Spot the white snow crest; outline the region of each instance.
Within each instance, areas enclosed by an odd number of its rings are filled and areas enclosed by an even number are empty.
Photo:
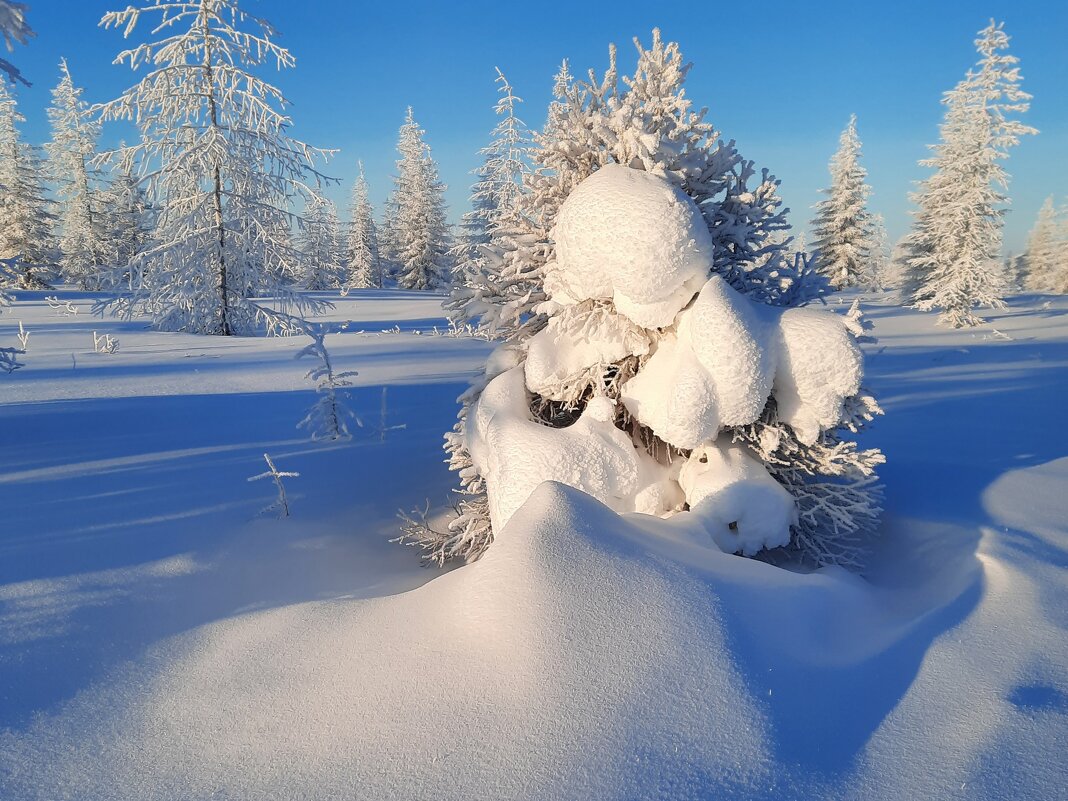
[[[548,267],[545,286],[552,299],[564,305],[590,299],[613,300],[617,310],[639,325],[650,329],[670,325],[678,312],[693,298],[708,276],[713,247],[708,228],[696,204],[686,194],[663,179],[649,173],[617,165],[606,165],[581,183],[562,204],[553,233],[556,245],[556,262]]]

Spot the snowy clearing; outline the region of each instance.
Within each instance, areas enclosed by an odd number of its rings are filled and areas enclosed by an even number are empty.
[[[1063,747],[1068,735],[1068,435],[1055,423],[1068,389],[1068,299],[1020,295],[981,328],[953,332],[883,296],[864,296],[879,342],[867,346],[867,381],[888,412],[861,441],[886,451],[887,516],[865,577],[830,568],[804,575],[692,544],[668,521],[618,515],[576,490],[550,483],[535,490],[482,561],[447,572],[420,569],[415,551],[392,545],[398,508],[445,503],[452,485],[440,448],[459,395],[491,350],[484,341],[445,336],[439,295],[369,290],[338,300],[328,344],[338,369],[359,371],[349,402],[365,424],[348,443],[312,444],[294,428],[315,398],[295,354],[307,339],[200,338],[88,315],[89,294],[61,293],[80,313],[61,317],[38,292],[22,292],[0,319],[0,346],[15,344],[20,319],[30,334],[24,368],[0,379],[0,722],[0,799],[579,798],[1054,798],[1068,783]],[[300,477],[287,480],[291,519],[256,516],[273,499],[270,484],[245,480],[263,470],[263,452]],[[93,352],[93,331],[120,341],[113,354]]]

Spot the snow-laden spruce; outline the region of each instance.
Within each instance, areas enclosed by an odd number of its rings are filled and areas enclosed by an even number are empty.
[[[323,290],[341,288],[346,282],[343,248],[336,208],[332,202],[323,196],[311,198],[305,211],[301,232],[301,251],[305,269],[302,284],[307,290]]]
[[[1044,202],[1029,236],[1027,249],[1021,260],[1025,286],[1029,291],[1068,294],[1068,208],[1062,210],[1059,216],[1054,205],[1054,200],[1051,195]]]
[[[54,216],[51,210],[52,203],[45,194],[46,177],[44,163],[38,148],[22,141],[18,125],[26,120],[17,110],[17,100],[5,80],[0,80],[0,260],[16,260],[14,284],[27,289],[48,288],[57,276],[57,254],[52,231]],[[13,280],[6,270],[0,278],[9,283]]]
[[[75,86],[65,59],[60,62],[61,81],[52,91],[53,101],[47,112],[52,128],[52,139],[45,147],[48,157],[49,173],[59,199],[58,210],[60,264],[65,282],[87,289],[97,289],[101,287],[102,271],[110,254],[107,241],[106,212],[99,173],[92,165],[101,124],[90,112],[87,104],[81,99],[82,89]]]
[[[379,253],[377,229],[375,223],[362,161],[359,164],[359,174],[353,188],[346,252],[348,271],[347,289],[380,288],[383,284],[382,264]]]
[[[790,543],[818,563],[857,564],[863,535],[874,529],[880,509],[874,469],[883,457],[842,438],[845,430],[857,431],[881,410],[860,387],[860,357],[855,342],[865,326],[855,310],[843,317],[795,308],[824,291],[825,281],[812,272],[804,256],[788,257],[789,228],[773,176],[744,159],[693,109],[683,89],[688,66],[674,43],[664,43],[655,31],[652,48],[639,47],[635,75],[619,79],[613,51],[605,77],[575,82],[562,67],[545,129],[536,135],[532,172],[523,177],[519,217],[513,229],[494,232],[486,252],[500,259],[502,281],[493,307],[477,321],[484,334],[507,337],[463,399],[459,423],[445,439],[451,467],[459,474],[462,495],[447,532],[410,520],[404,539],[425,548],[429,560],[478,559],[537,482],[552,479],[583,489],[617,510],[670,516],[701,503],[705,537],[732,551],[752,553]]]
[[[282,313],[314,311],[316,303],[292,291],[288,282],[303,273],[301,255],[291,244],[292,199],[315,200],[324,177],[313,166],[329,154],[290,137],[282,91],[258,77],[254,71],[268,63],[280,69],[294,66],[293,54],[278,44],[271,24],[244,11],[237,0],[160,1],[105,14],[100,25],[131,35],[143,15],[158,15],[155,40],[121,52],[115,62],[149,70],[136,85],[100,108],[103,119],[130,120],[140,127],[140,141],[104,155],[121,169],[139,175],[157,212],[153,244],[136,257],[131,292],[119,300],[119,311],[148,313],[158,328],[221,335],[252,333],[262,327],[265,308],[254,299],[269,297]]]
[[[860,391],[862,356],[843,318],[821,310],[773,307],[752,302],[711,271],[711,242],[696,203],[660,176],[618,165],[606,165],[580,184],[562,206],[554,232],[558,247],[546,284],[550,304],[557,306],[549,325],[527,342],[528,359],[513,349],[520,362],[489,382],[470,411],[465,435],[474,466],[485,481],[493,530],[502,532],[511,516],[542,481],[553,480],[577,487],[620,512],[640,512],[666,517],[687,509],[701,519],[711,540],[725,550],[749,555],[788,544],[798,511],[791,496],[744,445],[735,444],[725,429],[756,424],[770,400],[803,444],[812,444],[842,421],[845,401]],[[576,395],[587,399],[575,422],[563,428],[548,427],[531,410],[540,400],[568,400]],[[605,372],[636,350],[639,355],[619,389],[620,404],[605,391]],[[553,325],[555,321],[587,318],[602,314],[581,339]],[[623,277],[631,296],[655,299],[651,305],[622,302],[611,278]],[[652,432],[658,448],[642,448],[642,431]],[[629,346],[619,329],[628,325],[636,341]]]
[[[922,310],[940,310],[942,323],[955,327],[974,326],[983,322],[973,309],[1001,307],[1010,282],[1001,259],[1003,217],[1008,176],[1001,163],[1023,135],[1037,132],[1012,116],[1028,111],[1030,96],[1019,88],[1021,77],[1017,58],[1007,53],[1009,39],[1001,23],[990,22],[975,41],[981,60],[943,100],[946,108],[939,144],[933,147],[934,156],[920,163],[936,171],[920,184],[920,190],[912,196],[917,206],[910,235],[904,240],[908,270],[905,293],[913,305]]]
[[[839,147],[830,162],[831,185],[823,191],[828,197],[817,204],[815,216],[811,224],[815,248],[819,254],[818,269],[827,277],[834,288],[839,289],[860,285],[870,270],[870,264],[875,248],[873,219],[867,208],[867,201],[871,191],[866,182],[867,172],[860,164],[861,145],[856,126],[856,115],[851,115],[849,122],[839,139]]]
[[[397,149],[401,157],[398,161],[394,189],[387,206],[385,233],[386,256],[401,288],[421,290],[442,288],[450,284],[452,269],[450,251],[452,246],[444,199],[445,185],[440,182],[437,167],[423,138],[425,133],[414,120],[413,112],[409,106],[405,122],[400,131]]]
[[[530,134],[522,120],[515,114],[517,105],[523,102],[499,68],[496,75],[500,96],[494,110],[501,119],[492,131],[490,144],[481,151],[485,162],[474,172],[478,179],[473,186],[470,200],[472,208],[462,216],[459,240],[453,252],[456,265],[453,286],[446,306],[454,323],[467,323],[491,312],[501,296],[500,260],[489,246],[518,223],[521,210],[523,176],[529,172],[528,153],[530,146]]]

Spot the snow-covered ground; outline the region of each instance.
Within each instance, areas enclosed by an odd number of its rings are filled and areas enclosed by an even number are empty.
[[[152,332],[140,323],[93,318],[87,295],[65,293],[82,311],[59,317],[38,293],[24,293],[0,318],[0,346],[15,346],[18,320],[31,332],[25,368],[0,379],[0,796],[10,799],[656,798],[1051,799],[1068,787],[1068,435],[1059,422],[1068,392],[1068,299],[1020,296],[979,329],[952,332],[880,295],[865,298],[879,341],[867,348],[867,380],[887,412],[860,441],[886,451],[887,516],[864,577],[831,568],[806,575],[678,542],[664,525],[618,515],[573,489],[545,483],[522,505],[482,562],[443,574],[419,568],[416,552],[391,544],[398,508],[445,503],[453,481],[442,461],[441,436],[454,422],[456,397],[490,351],[486,342],[447,336],[437,296],[386,291],[341,298],[328,320],[353,323],[327,340],[338,369],[358,369],[350,402],[365,424],[350,443],[313,445],[294,427],[315,398],[295,354],[307,339],[221,339]],[[293,517],[282,521],[256,514],[273,499],[270,484],[245,480],[263,470],[262,453],[301,476],[288,481]],[[93,330],[119,338],[115,354],[93,353]]]

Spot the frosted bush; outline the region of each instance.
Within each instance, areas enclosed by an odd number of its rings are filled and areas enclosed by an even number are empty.
[[[827,290],[806,253],[789,254],[789,227],[773,175],[741,157],[692,106],[682,87],[690,65],[655,31],[651,49],[638,45],[638,66],[632,77],[620,77],[613,48],[605,77],[574,81],[565,62],[557,76],[546,128],[533,136],[532,171],[522,174],[517,217],[491,230],[484,274],[472,276],[461,316],[489,336],[507,338],[462,400],[458,425],[445,438],[451,468],[459,474],[461,499],[447,531],[412,522],[401,539],[426,549],[428,560],[477,559],[498,536],[509,537],[508,520],[540,483],[553,480],[579,488],[617,512],[687,518],[671,529],[728,552],[752,555],[789,545],[817,564],[857,565],[880,513],[876,468],[883,456],[842,438],[859,430],[882,410],[863,390],[859,341],[867,327],[858,309],[843,315],[801,307]]]

